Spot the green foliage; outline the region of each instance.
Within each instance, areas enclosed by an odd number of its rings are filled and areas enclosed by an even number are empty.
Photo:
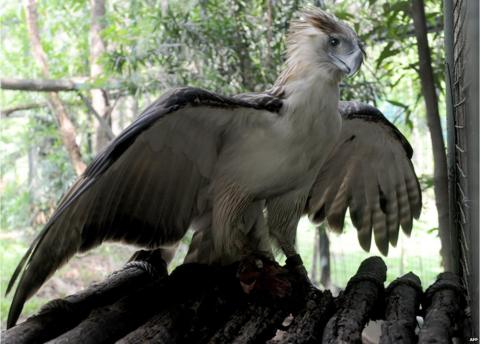
[[[410,11],[411,1],[407,0],[388,1],[384,0],[365,0],[359,1],[354,5],[345,1],[330,7],[340,18],[344,18],[355,27],[366,47],[368,58],[359,76],[348,81],[348,86],[344,88],[350,93],[342,93],[343,98],[349,98],[360,99],[373,102],[385,110],[392,108],[384,104],[388,103],[397,108],[386,113],[387,117],[405,129],[413,130],[412,112],[424,116],[423,107],[419,106],[421,93],[417,69],[418,61],[416,43]],[[436,86],[439,93],[443,93],[444,87],[444,70],[443,63],[444,59],[443,40],[443,15],[441,1],[430,0],[426,1],[427,21],[427,27],[433,32],[429,35]],[[356,83],[362,78],[371,82],[371,92],[366,94],[374,97],[369,99],[365,97],[365,92],[359,92]],[[399,121],[398,112],[399,110],[402,121]],[[354,8],[355,15],[351,15]]]
[[[2,181],[4,185],[2,189],[2,207],[1,226],[2,230],[15,230],[43,224],[46,217],[50,214],[52,209],[74,175],[64,148],[59,138],[56,124],[44,116],[38,115],[29,119],[0,120],[1,131],[0,138],[3,147],[2,162]]]
[[[165,14],[160,10],[148,9],[141,21],[130,20],[126,32],[109,53],[109,67],[113,72],[129,78],[128,82],[143,90],[152,87],[189,84],[228,93],[232,93],[265,89],[273,83],[282,63],[284,48],[284,36],[288,23],[299,3],[288,1],[277,1],[272,11],[271,26],[264,25],[269,21],[266,1],[254,1],[247,4],[241,2],[207,1],[170,3],[169,9]],[[125,9],[114,6],[111,15],[113,21],[120,21],[125,15]],[[114,26],[106,29],[106,35],[114,40],[119,34]],[[145,86],[145,72],[150,79]],[[142,31],[141,39],[134,33]]]

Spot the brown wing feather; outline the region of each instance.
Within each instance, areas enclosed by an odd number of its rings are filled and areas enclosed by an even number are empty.
[[[313,222],[326,220],[331,228],[337,231],[342,232],[347,207],[349,208],[353,225],[357,228],[359,241],[362,247],[368,252],[373,232],[376,244],[382,254],[387,255],[389,244],[396,245],[400,225],[406,234],[410,234],[412,226],[412,218],[418,218],[421,210],[421,193],[416,175],[410,159],[412,151],[408,142],[398,130],[375,108],[358,102],[342,102],[340,108],[344,120],[341,134],[337,145],[322,168],[311,190],[306,210]]]
[[[14,325],[26,300],[38,289],[51,274],[77,252],[88,250],[106,240],[120,241],[150,247],[173,243],[181,238],[197,212],[197,194],[207,184],[217,158],[222,132],[235,113],[234,109],[245,107],[258,109],[263,107],[277,111],[282,103],[274,100],[268,103],[248,102],[240,99],[226,98],[202,90],[186,88],[172,91],[155,102],[102,152],[87,169],[85,173],[63,197],[56,211],[21,261],[10,281],[7,293],[20,275],[20,280],[12,302],[7,323],[8,328]]]

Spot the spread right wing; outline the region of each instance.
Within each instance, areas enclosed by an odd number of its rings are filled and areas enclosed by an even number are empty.
[[[326,219],[331,229],[342,232],[346,212],[349,207],[352,224],[357,228],[360,245],[368,252],[373,232],[376,244],[382,254],[387,255],[389,244],[396,245],[400,226],[408,236],[412,230],[412,218],[418,218],[421,210],[421,192],[416,174],[411,161],[413,150],[403,135],[374,107],[357,102],[340,102],[339,109],[343,119],[342,130],[337,144],[319,173],[310,193],[307,209],[310,219],[318,223]]]

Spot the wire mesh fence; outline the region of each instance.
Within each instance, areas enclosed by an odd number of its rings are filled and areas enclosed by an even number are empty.
[[[321,287],[337,290],[343,289],[349,280],[356,272],[361,261],[372,255],[381,255],[373,242],[370,252],[365,252],[358,243],[356,229],[347,224],[345,232],[339,235],[327,232],[329,244],[329,278],[325,278],[324,274],[327,273],[325,267],[326,262],[325,257],[316,257],[315,250],[319,248],[314,244],[318,237],[315,233],[319,230],[305,219],[300,222],[298,238],[298,246],[304,260],[305,265],[310,274],[312,281]],[[439,273],[443,271],[440,254],[440,241],[437,235],[437,231],[429,231],[419,228],[413,230],[410,238],[401,233],[396,247],[390,247],[388,256],[384,258],[387,268],[387,284],[396,278],[411,271],[419,276],[424,286],[432,284]],[[319,262],[315,263],[315,259],[319,259]]]
[[[468,51],[470,46],[466,40],[466,14],[467,8],[465,0],[454,0],[453,5],[453,49],[452,66],[448,66],[449,77],[452,100],[453,131],[452,129],[453,139],[450,149],[453,159],[451,160],[452,184],[451,190],[454,201],[452,212],[457,233],[458,238],[452,238],[459,246],[459,268],[462,282],[467,292],[467,298],[470,302],[471,297],[470,293],[469,282],[472,277],[471,265],[470,258],[471,254],[470,250],[474,249],[470,233],[470,199],[468,187],[469,183],[469,177],[468,173],[469,169],[468,152],[469,148],[467,142],[468,129],[467,122],[468,111],[467,108],[467,87],[465,77],[465,55]]]

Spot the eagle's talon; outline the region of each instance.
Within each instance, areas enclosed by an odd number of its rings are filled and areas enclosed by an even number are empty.
[[[308,273],[299,254],[297,254],[287,258],[286,263],[286,267],[293,277],[296,288],[300,295],[304,295],[304,296],[308,295],[311,290],[316,288],[309,278]]]

